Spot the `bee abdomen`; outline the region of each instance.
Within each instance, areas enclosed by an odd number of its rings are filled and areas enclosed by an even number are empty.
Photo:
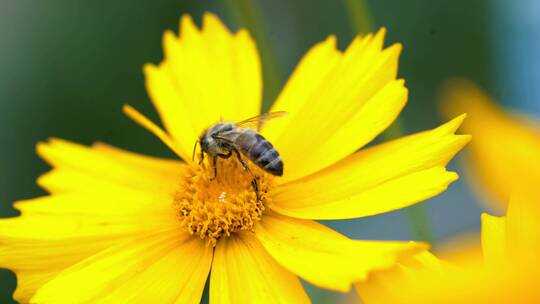
[[[262,154],[255,160],[253,162],[262,168],[266,171],[274,175],[283,176],[283,164],[280,156],[276,150],[272,146],[272,148],[268,150]]]
[[[271,143],[259,134],[245,133],[240,136],[237,141],[242,152],[254,163],[265,171],[274,175],[281,176],[283,175],[283,163],[279,154],[274,148]]]
[[[264,170],[274,175],[281,176],[283,175],[283,163],[281,158],[275,149],[271,149],[277,156],[269,161],[268,160],[270,159],[264,159],[262,163],[260,163],[261,166],[264,162],[264,164],[262,167]]]

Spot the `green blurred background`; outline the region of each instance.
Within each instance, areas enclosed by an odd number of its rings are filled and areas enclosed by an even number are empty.
[[[341,48],[347,45],[356,33],[346,1],[191,1],[169,0],[145,1],[88,1],[60,0],[38,1],[12,1],[0,0],[0,156],[0,215],[5,217],[18,215],[11,205],[16,200],[34,197],[44,193],[35,184],[35,179],[48,168],[35,154],[34,147],[37,142],[52,136],[89,144],[95,141],[104,141],[123,148],[155,155],[172,156],[158,140],[122,115],[120,106],[127,101],[157,121],[157,116],[144,90],[142,65],[147,62],[159,62],[162,56],[161,37],[165,28],[177,31],[179,16],[190,13],[198,22],[204,11],[216,12],[233,30],[245,25],[254,30],[265,57],[274,62],[266,79],[269,90],[265,91],[265,103],[269,104],[304,52],[311,46],[331,34],[336,34]],[[366,2],[372,24],[376,28],[383,26],[388,29],[387,43],[402,42],[404,46],[399,72],[410,90],[409,102],[402,116],[402,124],[406,133],[434,127],[441,121],[437,112],[436,89],[446,78],[454,76],[465,76],[487,88],[498,97],[506,94],[497,83],[501,72],[496,63],[499,54],[493,50],[496,44],[493,33],[499,19],[490,1],[441,0],[379,1]],[[459,233],[478,227],[480,210],[461,179],[442,195],[425,203],[434,240],[439,241]],[[410,213],[399,211],[375,217],[327,224],[352,237],[372,239],[422,239],[408,222]],[[0,303],[10,303],[15,284],[15,275],[3,269],[0,273]],[[324,303],[344,298],[310,287],[315,302]]]

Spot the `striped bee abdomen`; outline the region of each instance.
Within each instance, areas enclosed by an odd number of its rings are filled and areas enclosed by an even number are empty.
[[[274,148],[272,144],[259,134],[252,132],[244,132],[236,139],[236,143],[240,149],[241,152],[245,155],[255,164],[267,172],[274,175],[281,176],[283,175],[283,162],[278,152]]]

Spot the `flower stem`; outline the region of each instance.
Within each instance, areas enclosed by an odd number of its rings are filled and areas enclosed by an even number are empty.
[[[355,33],[367,33],[373,30],[373,25],[372,20],[369,14],[369,11],[366,4],[364,0],[344,0],[348,15],[349,15],[349,19],[351,26]]]
[[[354,35],[361,33],[367,33],[373,31],[373,21],[369,13],[365,0],[344,0],[350,22]],[[424,205],[415,205],[405,209],[411,229],[418,240],[426,241],[433,244],[434,238],[431,232],[431,224],[426,210]],[[383,134],[383,137],[387,140],[395,139],[404,135],[405,134],[403,121],[398,118]]]
[[[254,0],[227,0],[226,4],[231,15],[237,23],[239,25],[247,28],[254,37],[260,50],[262,64],[263,68],[264,93],[263,112],[268,109],[279,92],[282,80],[280,66],[275,53],[270,42],[264,16],[260,9],[258,1]]]
[[[433,235],[431,232],[431,225],[427,211],[424,205],[415,205],[404,210],[409,220],[410,225],[414,233],[418,240],[424,241],[428,242],[432,244],[435,242]]]

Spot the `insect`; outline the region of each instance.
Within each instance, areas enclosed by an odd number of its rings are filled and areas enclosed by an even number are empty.
[[[283,176],[283,162],[279,154],[274,148],[272,144],[261,135],[257,131],[266,121],[286,115],[288,112],[278,111],[259,115],[236,123],[228,122],[223,122],[217,123],[203,131],[194,147],[194,153],[198,142],[200,145],[200,164],[203,160],[206,153],[209,156],[214,170],[214,177],[217,177],[217,157],[225,159],[229,158],[234,154],[244,169],[254,176],[252,184],[258,198],[259,196],[257,182],[257,178],[249,168],[242,156],[244,156],[266,172],[276,176]]]

